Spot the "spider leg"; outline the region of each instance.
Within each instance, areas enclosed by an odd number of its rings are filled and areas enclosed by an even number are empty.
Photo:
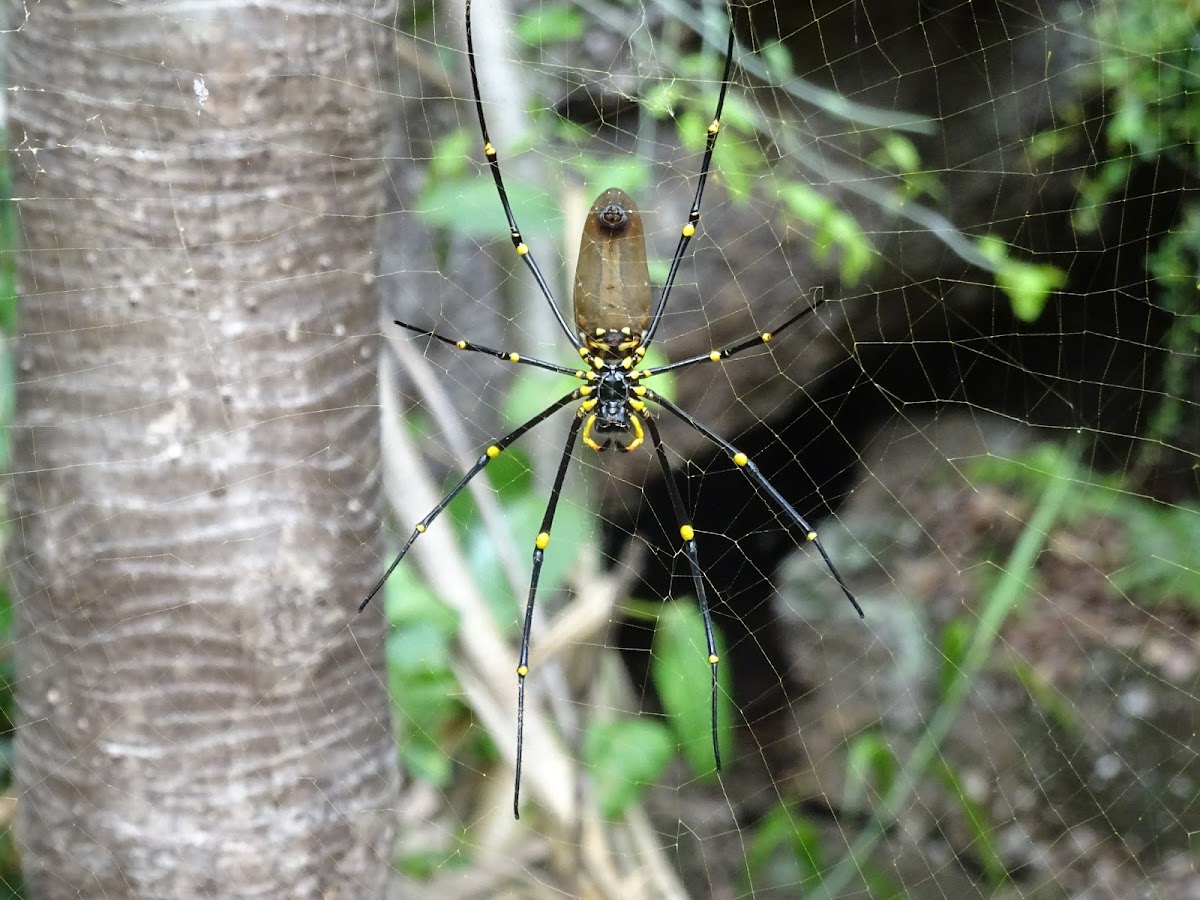
[[[461,339],[449,338],[432,330],[393,319],[394,324],[418,335],[426,336],[459,350],[486,354],[505,361],[532,366],[573,377],[586,378],[588,373],[578,371],[559,364],[531,357],[526,357],[512,351],[498,350]]]
[[[733,29],[732,14],[730,9],[731,22],[725,61],[720,90],[714,117],[707,129],[706,145],[693,202],[687,221],[682,229],[660,297],[643,339],[641,347],[649,347],[660,324],[683,257],[700,219],[702,199],[716,142],[721,126],[721,119],[731,71],[735,37]]]
[[[722,361],[745,350],[770,342],[786,329],[810,315],[825,302],[823,292],[815,302],[773,329],[750,337],[738,343],[659,366],[638,370],[636,374],[639,380],[655,375],[688,367],[698,363]]]
[[[832,576],[861,618],[865,617],[863,610],[834,565],[832,560],[819,540],[816,532],[807,521],[782,495],[767,479],[749,457],[740,451],[730,442],[667,399],[646,388],[645,398],[654,402],[723,449],[758,489],[762,491],[804,534],[807,540],[815,545]]]
[[[530,639],[537,587],[546,549],[550,541],[551,528],[572,453],[583,419],[579,414],[572,421],[539,532],[535,539],[531,579],[523,627],[518,670],[518,705],[516,757],[513,802],[514,817],[519,819],[519,798],[523,753],[523,728],[525,680],[530,671],[528,662]]]
[[[521,437],[529,430],[572,401],[580,399],[581,395],[578,389],[557,400],[497,441],[490,445],[459,481],[417,525],[403,547],[357,609],[361,613],[373,598],[383,587],[387,580],[403,559],[415,541],[466,486],[478,474],[509,445]]]
[[[471,22],[471,0],[466,0],[466,32],[468,61],[475,103],[484,145],[484,153],[490,168],[510,229],[510,238],[517,253],[525,262],[553,313],[560,327],[577,350],[584,350],[584,344],[570,326],[560,310],[551,290],[528,246],[524,241],[518,226],[504,185],[496,149],[490,140],[479,85]]]
[[[692,525],[684,507],[680,493],[670,469],[658,428],[653,419],[646,415],[645,422],[650,434],[654,450],[660,464],[679,526],[679,532],[683,542],[704,626],[712,681],[711,692],[711,714],[714,760],[717,771],[721,771],[721,762],[718,733],[718,665],[719,661],[703,579]]]

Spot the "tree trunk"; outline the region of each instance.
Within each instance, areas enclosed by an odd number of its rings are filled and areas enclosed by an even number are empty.
[[[15,194],[20,200],[22,309],[11,560],[19,618],[18,840],[32,897],[383,897],[393,850],[398,784],[378,606],[358,618],[354,609],[377,574],[380,493],[374,363],[378,330],[371,282],[375,217],[384,194],[385,125],[394,76],[385,9],[365,2],[311,7],[126,5],[34,3],[9,47]]]

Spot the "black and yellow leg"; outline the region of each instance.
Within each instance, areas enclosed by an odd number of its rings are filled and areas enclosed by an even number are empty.
[[[362,612],[372,599],[383,587],[387,580],[403,559],[416,540],[467,485],[478,474],[507,447],[535,426],[563,407],[580,398],[580,393],[577,389],[557,400],[497,441],[490,445],[458,482],[416,526],[407,541],[384,573],[360,605],[357,611]]]
[[[734,45],[734,33],[731,22],[723,74],[715,114],[707,129],[706,145],[693,202],[687,221],[683,227],[658,301],[642,342],[642,346],[649,346],[661,321],[687,247],[695,233],[700,217],[703,195],[717,138],[721,129],[721,119],[731,71]]]
[[[647,389],[644,397],[654,402],[723,449],[752,482],[802,533],[805,539],[816,547],[831,574],[847,598],[861,618],[865,617],[861,607],[820,542],[817,533],[806,520],[779,492],[766,478],[752,461],[727,440],[670,401]]]
[[[524,620],[518,667],[518,706],[516,756],[513,808],[515,818],[519,818],[519,798],[523,751],[523,722],[525,687],[525,680],[529,672],[529,645],[538,583],[546,549],[550,541],[551,529],[571,456],[583,419],[577,416],[572,421],[540,528],[535,541],[531,579]]]
[[[424,328],[394,319],[394,324],[418,335],[428,337],[459,350],[486,354],[508,362],[536,367],[554,372],[579,378],[581,380],[594,380],[596,376],[592,371],[577,370],[555,363],[532,357],[527,357],[512,351],[499,350],[465,340],[449,338],[430,329]]]
[[[712,737],[715,767],[719,772],[722,766],[720,754],[718,726],[718,667],[719,659],[695,539],[694,531],[671,471],[657,426],[652,418],[646,417],[645,424],[650,433],[652,445],[660,464],[677,520],[685,554],[687,558],[705,631],[708,655],[707,659],[711,670],[711,711]]]
[[[655,375],[680,369],[704,362],[719,362],[750,348],[767,344],[786,329],[810,315],[824,302],[823,292],[814,303],[771,330],[762,332],[730,346],[655,367],[650,367],[639,370],[634,374],[639,380]]]
[[[468,62],[478,119],[483,140],[484,155],[489,165],[510,229],[510,238],[516,251],[526,264],[564,333],[576,348],[582,350],[584,346],[581,340],[567,322],[554,298],[551,290],[528,246],[524,241],[512,210],[503,181],[496,148],[490,140],[479,85],[471,22],[471,0],[466,0],[466,27]]]

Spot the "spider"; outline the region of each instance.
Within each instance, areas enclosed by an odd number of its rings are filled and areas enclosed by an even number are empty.
[[[518,703],[513,812],[518,819],[523,746],[525,680],[528,675],[531,627],[539,577],[570,459],[578,440],[593,451],[635,451],[648,439],[664,476],[703,621],[711,676],[712,741],[716,770],[722,769],[718,739],[718,657],[693,527],[671,471],[651,405],[678,419],[718,446],[747,477],[818,551],[827,568],[861,618],[863,611],[808,522],[779,492],[745,453],[705,424],[644,384],[651,377],[708,362],[719,362],[769,341],[815,311],[820,298],[774,328],[726,347],[658,366],[641,366],[660,325],[684,254],[696,231],[730,77],[735,42],[732,17],[715,114],[707,129],[706,143],[691,210],[681,232],[661,293],[651,314],[651,291],[642,218],[629,194],[617,187],[603,191],[590,208],[582,234],[573,293],[574,328],[568,323],[517,224],[506,191],[495,146],[490,141],[479,84],[471,25],[471,0],[465,4],[468,65],[485,156],[508,222],[510,242],[528,269],[561,329],[583,362],[579,369],[446,336],[396,319],[395,325],[462,351],[486,354],[511,362],[575,377],[581,384],[487,447],[467,472],[415,526],[414,531],[358,609],[360,613],[385,584],[419,536],[486,466],[527,432],[564,407],[577,403],[534,547],[518,664]]]

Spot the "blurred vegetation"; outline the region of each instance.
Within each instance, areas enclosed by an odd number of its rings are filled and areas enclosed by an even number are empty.
[[[14,718],[16,713],[13,611],[8,582],[6,577],[0,584],[0,795],[3,799],[0,808],[0,898],[23,896],[23,885],[15,840],[12,829],[16,806],[13,785]],[[8,473],[11,463],[9,428],[13,418],[15,398],[15,364],[11,349],[17,328],[16,255],[18,236],[15,207],[12,197],[8,155],[4,154],[0,161],[0,473]],[[6,547],[9,539],[7,493],[0,493],[0,521],[7,523],[0,535],[0,542]],[[0,130],[0,146],[7,147],[7,136]]]

